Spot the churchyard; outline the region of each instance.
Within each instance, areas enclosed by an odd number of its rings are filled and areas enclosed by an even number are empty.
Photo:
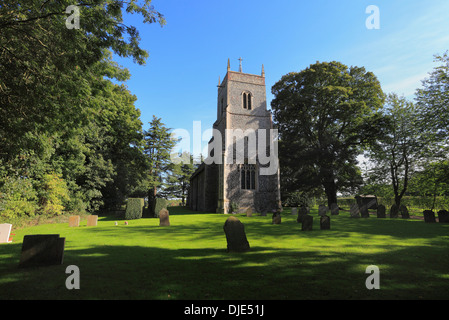
[[[273,299],[277,300],[310,299],[447,299],[449,284],[449,223],[427,223],[422,219],[390,219],[388,209],[386,218],[379,219],[372,210],[370,218],[352,218],[348,207],[333,216],[329,210],[324,224],[318,213],[318,207],[311,209],[308,216],[314,219],[302,219],[312,223],[311,228],[304,231],[296,213],[302,211],[285,208],[280,218],[253,212],[230,215],[192,212],[182,207],[169,207],[169,223],[162,224],[162,218],[144,218],[126,221],[112,216],[103,216],[81,220],[78,225],[71,226],[67,223],[46,224],[14,230],[13,243],[0,243],[0,299],[231,299]],[[24,237],[39,234],[57,235],[65,240],[63,263],[49,266],[19,268]],[[228,249],[224,225],[229,217],[239,219],[239,230],[243,229],[248,243],[239,253]],[[366,269],[371,266],[377,266],[379,271],[379,289],[368,289],[366,283],[371,274]],[[74,265],[79,272],[79,289],[67,287]]]

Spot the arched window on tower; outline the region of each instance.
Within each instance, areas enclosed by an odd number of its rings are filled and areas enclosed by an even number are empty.
[[[253,109],[252,108],[252,97],[251,93],[247,92],[243,92],[242,96],[243,104],[243,108],[249,110]]]
[[[252,164],[242,164],[241,166],[240,164],[241,185],[241,189],[246,190],[255,190],[256,188],[256,165]]]

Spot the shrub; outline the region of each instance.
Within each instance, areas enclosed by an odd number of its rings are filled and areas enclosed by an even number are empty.
[[[65,209],[65,203],[69,201],[69,191],[65,180],[60,175],[53,173],[49,174],[44,174],[38,186],[39,203],[43,214],[51,216],[58,215],[62,214]]]
[[[285,202],[285,206],[290,207],[301,207],[305,206],[306,207],[310,207],[311,203],[311,200],[307,193],[303,192],[294,192],[290,194]]]
[[[33,186],[32,180],[30,178],[26,178],[15,176],[10,176],[8,177],[4,177],[3,184],[0,188],[0,217],[7,218],[18,218],[24,216],[34,216],[35,213],[38,207],[37,202],[37,196]]]
[[[142,216],[144,205],[144,199],[142,198],[128,198],[125,214],[125,219],[138,219],[142,218]]]

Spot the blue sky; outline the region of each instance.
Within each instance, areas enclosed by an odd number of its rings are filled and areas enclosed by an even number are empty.
[[[339,61],[349,66],[363,66],[377,75],[385,92],[395,92],[412,99],[415,90],[435,65],[433,56],[449,50],[449,0],[418,1],[414,0],[317,0],[313,1],[291,0],[268,1],[264,0],[192,0],[153,0],[154,8],[165,16],[167,23],[162,29],[158,24],[144,25],[138,15],[127,16],[124,23],[138,27],[141,37],[141,47],[149,51],[150,56],[145,66],[138,66],[129,59],[114,58],[118,63],[130,70],[132,77],[126,84],[131,92],[137,96],[136,106],[141,110],[141,119],[146,130],[153,115],[160,117],[167,126],[173,129],[181,128],[192,131],[194,121],[201,121],[202,131],[211,128],[216,118],[217,85],[219,75],[222,80],[226,73],[227,59],[231,58],[231,70],[238,71],[238,58],[243,57],[243,72],[260,74],[262,63],[265,67],[268,108],[272,99],[271,88],[286,73],[300,71],[316,61]],[[376,5],[380,12],[380,30],[368,30],[364,23],[370,15],[365,12],[369,5]]]

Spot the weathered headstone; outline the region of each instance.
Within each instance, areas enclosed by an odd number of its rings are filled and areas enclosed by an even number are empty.
[[[326,215],[320,217],[320,229],[323,230],[329,230],[330,228],[330,217]]]
[[[327,211],[328,211],[328,207],[323,205],[319,205],[318,214],[318,215],[322,216],[326,215]]]
[[[377,211],[377,218],[386,218],[386,207],[384,205],[380,204],[379,206],[378,204]]]
[[[25,235],[23,239],[21,255],[19,267],[45,266],[52,265],[59,265],[63,263],[63,258],[65,242],[65,238],[60,238],[59,234],[43,234],[39,235]]]
[[[97,226],[98,219],[98,215],[89,215],[87,218],[87,224],[88,228],[90,226]]]
[[[298,208],[296,207],[292,207],[291,210],[291,215],[297,215],[298,213]]]
[[[435,214],[432,210],[424,210],[423,213],[424,217],[424,221],[427,223],[436,223],[436,219]]]
[[[74,216],[70,216],[69,219],[69,227],[79,227],[80,221],[80,216],[78,215]]]
[[[360,218],[360,212],[358,204],[354,203],[356,204],[352,204],[350,208],[350,217],[353,218]]]
[[[361,215],[362,218],[369,218],[369,212],[368,207],[367,205],[363,205],[360,207],[359,208]]]
[[[10,236],[10,233],[12,228],[12,224],[4,223],[5,224],[0,224],[0,243],[10,243],[11,241],[9,240]]]
[[[398,218],[398,214],[399,210],[398,206],[395,204],[393,204],[390,209],[390,218]]]
[[[249,207],[246,211],[246,216],[248,217],[252,217],[252,209],[250,208]]]
[[[302,221],[302,231],[312,231],[313,227],[313,217],[310,215],[304,215]]]
[[[160,209],[158,217],[159,215],[160,222],[159,226],[170,226],[169,217],[169,211],[166,209]]]
[[[302,206],[303,207],[299,207],[297,222],[300,223],[302,223],[303,217],[309,213],[309,211],[308,207]]]
[[[223,228],[226,236],[227,244],[227,251],[244,252],[249,250],[250,246],[245,233],[243,224],[240,220],[233,216],[230,216],[226,221]]]
[[[449,212],[445,210],[441,210],[439,211],[438,212],[438,217],[439,223],[449,223]]]
[[[281,224],[281,216],[280,212],[275,212],[272,217],[272,224]]]
[[[357,195],[359,196],[355,196],[356,201],[360,208],[361,207],[364,205],[366,205],[368,209],[373,209],[373,210],[377,209],[377,197],[374,195]]]
[[[331,213],[331,215],[339,215],[339,208],[337,203],[332,203],[330,207]]]
[[[407,207],[405,205],[401,204],[399,209],[399,213],[400,212],[403,219],[410,219],[410,217]]]

